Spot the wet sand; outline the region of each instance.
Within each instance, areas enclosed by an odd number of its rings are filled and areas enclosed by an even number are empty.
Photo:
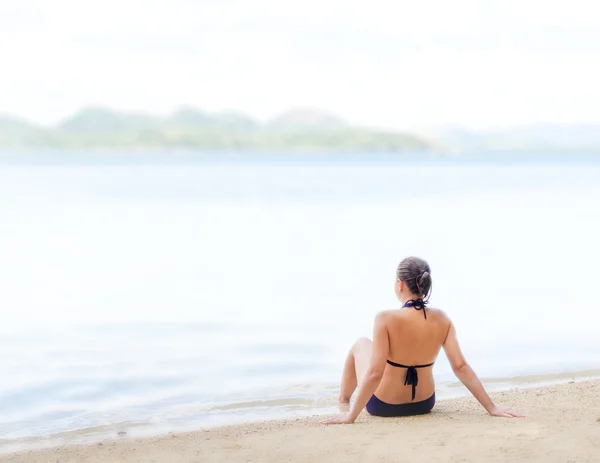
[[[527,416],[521,419],[490,418],[472,397],[440,401],[430,415],[404,418],[375,418],[363,413],[354,425],[323,426],[319,423],[320,417],[239,425],[143,439],[117,439],[89,445],[68,445],[50,449],[0,455],[0,462],[22,463],[73,462],[107,463],[160,462],[289,462],[293,463],[316,462],[375,462],[384,461],[469,462],[600,462],[600,380],[578,381],[560,385],[493,393],[495,403],[513,406]]]

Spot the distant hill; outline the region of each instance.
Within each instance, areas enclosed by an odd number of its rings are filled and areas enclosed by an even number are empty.
[[[269,127],[280,130],[332,130],[346,128],[348,124],[332,113],[305,108],[301,109],[291,110],[281,114],[273,119],[268,124]]]
[[[431,145],[420,137],[399,132],[381,131],[351,126],[330,113],[311,109],[299,109],[286,112],[263,125],[249,116],[234,111],[215,113],[209,113],[190,107],[183,107],[166,117],[155,117],[142,114],[124,113],[105,108],[93,107],[83,109],[54,127],[46,128],[7,118],[0,118],[0,147],[159,147],[186,147],[204,150],[245,150],[266,151],[281,150],[392,152],[431,150]]]
[[[588,124],[533,124],[490,131],[472,131],[457,129],[447,130],[437,133],[425,132],[429,138],[434,139],[440,144],[452,149],[460,151],[487,150],[522,150],[545,151],[560,151],[579,150],[600,151],[600,125]]]
[[[243,113],[232,111],[212,113],[188,106],[179,108],[170,115],[161,117],[144,114],[128,113],[100,107],[84,108],[53,127],[42,127],[18,118],[0,115],[0,148],[25,147],[85,148],[89,147],[122,148],[182,147],[210,151],[228,150],[243,151],[282,151],[406,152],[433,151],[447,153],[457,153],[501,151],[558,152],[587,151],[600,154],[600,125],[588,124],[539,124],[487,131],[472,131],[461,129],[448,129],[418,133],[406,133],[398,131],[387,131],[354,126],[330,112],[309,108],[298,108],[287,111],[266,122],[262,123]]]
[[[157,125],[158,121],[148,116],[133,114],[122,113],[104,108],[94,108],[85,108],[59,124],[58,129],[65,132],[82,133],[89,132],[118,132],[149,129],[153,128]]]
[[[255,129],[260,125],[250,117],[238,112],[228,111],[212,114],[190,107],[183,107],[174,112],[170,117],[165,120],[165,124],[175,127],[196,128],[217,128],[225,130],[248,130]]]
[[[26,121],[8,116],[0,116],[0,146],[10,146],[22,144],[34,139],[43,139],[45,130]]]

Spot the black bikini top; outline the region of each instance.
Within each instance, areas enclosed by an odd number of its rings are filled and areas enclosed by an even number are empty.
[[[404,365],[387,360],[387,363],[392,366],[407,369],[404,385],[412,385],[412,400],[414,401],[416,393],[416,388],[418,384],[418,377],[417,368],[424,368],[428,367],[433,366],[435,362],[429,363],[431,364],[408,366]],[[405,303],[402,307],[412,307],[418,310],[423,310],[424,316],[427,320],[426,311],[426,302],[421,299],[416,300],[410,300]]]

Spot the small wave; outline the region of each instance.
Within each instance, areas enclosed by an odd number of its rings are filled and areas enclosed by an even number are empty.
[[[337,403],[335,399],[313,398],[283,398],[279,399],[255,400],[240,402],[211,406],[206,409],[207,412],[240,411],[257,408],[281,407],[290,408],[304,408],[302,409],[312,408],[318,405],[321,406],[332,406]]]

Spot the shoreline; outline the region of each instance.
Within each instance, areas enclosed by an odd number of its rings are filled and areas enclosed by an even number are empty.
[[[16,438],[0,438],[0,455],[31,450],[41,450],[68,445],[88,445],[125,436],[129,439],[140,438],[144,439],[158,437],[174,433],[185,433],[234,425],[237,426],[318,416],[328,416],[336,413],[338,409],[337,392],[337,383],[330,398],[321,397],[300,399],[293,397],[275,400],[277,405],[266,405],[272,401],[268,398],[263,400],[235,402],[209,407],[212,412],[221,412],[226,408],[232,414],[222,415],[214,415],[212,420],[203,420],[185,423],[138,421],[121,421],[100,425],[54,432],[44,435],[34,435]],[[502,377],[488,377],[480,378],[489,394],[514,390],[519,390],[564,384],[574,380],[581,381],[600,380],[600,369],[588,369],[553,373],[540,373]],[[469,397],[471,393],[457,380],[436,382],[436,402]],[[259,409],[251,413],[255,406]]]
[[[573,375],[561,375],[561,382],[550,385],[517,387],[509,390],[497,391],[490,394],[497,403],[512,405],[527,416],[523,419],[490,418],[471,396],[439,400],[431,414],[419,417],[397,418],[379,418],[363,413],[354,425],[325,427],[319,423],[321,416],[274,420],[207,428],[191,431],[171,432],[149,437],[114,437],[81,442],[57,439],[55,445],[43,448],[14,450],[0,453],[0,462],[21,463],[95,461],[100,463],[118,460],[123,462],[146,461],[261,461],[261,456],[275,452],[275,460],[298,461],[357,461],[370,455],[375,459],[410,457],[405,444],[390,445],[405,438],[416,448],[422,448],[424,459],[435,461],[444,450],[465,460],[464,445],[472,449],[474,462],[484,458],[494,461],[507,461],[503,458],[489,459],[489,446],[497,443],[499,449],[511,449],[520,461],[600,461],[600,379],[583,378],[572,380]],[[546,459],[521,458],[530,454],[534,443],[540,451],[547,449]],[[555,446],[557,438],[565,442],[565,446]],[[427,450],[432,437],[437,443]],[[353,446],[357,441],[365,445],[358,448]],[[472,439],[473,433],[480,435],[481,439]],[[379,448],[377,444],[383,440],[386,444]]]

